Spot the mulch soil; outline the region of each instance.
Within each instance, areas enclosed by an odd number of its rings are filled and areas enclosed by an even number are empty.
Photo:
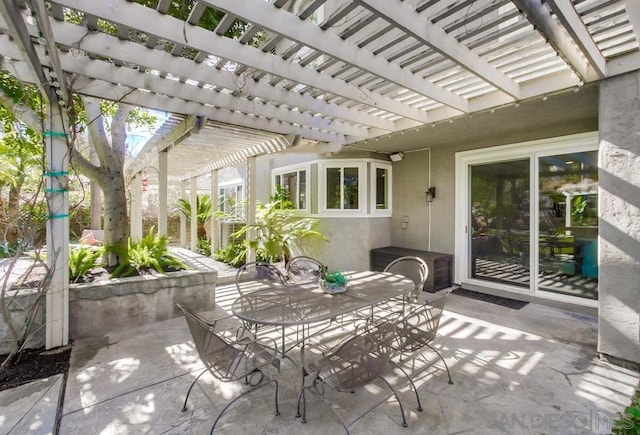
[[[12,365],[6,368],[0,369],[0,391],[16,387],[29,382],[59,374],[67,374],[69,367],[69,363],[71,352],[71,345],[47,351],[43,349],[28,349],[24,351],[20,358]],[[0,361],[4,361],[7,355],[0,355]]]

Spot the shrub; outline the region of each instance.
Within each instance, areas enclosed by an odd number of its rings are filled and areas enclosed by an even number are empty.
[[[98,260],[102,255],[104,251],[100,248],[93,248],[82,244],[80,247],[69,250],[69,277],[72,282],[76,282],[87,274],[87,273],[98,265]]]
[[[614,422],[614,426],[611,431],[615,435],[640,435],[640,386],[636,391],[631,404],[629,407],[625,408],[624,413],[619,413],[618,419]]]
[[[246,260],[246,249],[247,249],[243,243],[233,243],[235,244],[230,244],[225,247],[220,249],[215,252],[214,257],[217,261],[221,261],[235,267],[239,267],[245,264]]]
[[[165,273],[169,268],[178,269],[185,269],[186,267],[180,260],[168,252],[168,237],[157,234],[153,226],[146,235],[138,242],[133,242],[130,238],[128,244],[129,262],[118,265],[111,274],[111,277],[123,277],[133,275],[136,271],[140,274],[154,270],[160,273]]]
[[[202,255],[209,256],[211,255],[211,239],[206,237],[202,238],[197,239],[197,248],[198,250]]]

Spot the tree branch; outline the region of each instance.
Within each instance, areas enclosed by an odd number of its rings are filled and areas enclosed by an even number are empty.
[[[133,108],[132,106],[122,103],[121,102],[111,122],[111,135],[112,147],[115,157],[119,159],[119,167],[123,166],[126,155],[127,119],[129,114]]]
[[[91,141],[93,145],[101,165],[106,168],[115,164],[110,157],[111,153],[110,146],[108,142],[105,130],[104,121],[100,106],[100,102],[98,99],[84,96],[81,96],[88,119],[90,120],[87,126]]]
[[[0,103],[9,110],[13,112],[16,118],[22,122],[34,131],[41,135],[43,132],[42,130],[41,117],[25,104],[20,102],[16,102],[12,96],[8,95],[0,88]]]

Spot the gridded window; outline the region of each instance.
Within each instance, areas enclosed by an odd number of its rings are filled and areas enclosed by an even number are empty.
[[[243,186],[239,184],[237,185],[232,185],[219,188],[219,195],[218,210],[224,212],[229,217],[231,218],[244,219],[244,211],[243,202],[244,198],[243,193]]]
[[[389,192],[390,188],[390,169],[383,167],[374,166],[374,170],[375,182],[374,181],[375,196],[374,200],[376,210],[390,210],[390,196]]]
[[[364,171],[362,165],[355,166],[347,165],[342,166],[331,166],[325,167],[325,206],[326,210],[360,210],[360,196],[363,188],[362,177]]]
[[[307,188],[307,169],[301,169],[274,174],[274,179],[275,191],[278,187],[282,187],[292,207],[296,209],[305,210],[308,208]]]

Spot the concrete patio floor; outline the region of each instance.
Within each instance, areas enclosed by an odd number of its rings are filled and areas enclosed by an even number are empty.
[[[440,336],[436,342],[451,369],[454,385],[449,385],[443,365],[432,352],[404,362],[404,367],[414,373],[425,411],[417,413],[415,397],[399,373],[390,372],[387,378],[399,388],[409,423],[409,428],[401,428],[398,403],[383,383],[376,383],[353,394],[326,393],[346,422],[356,421],[350,428],[353,434],[427,433],[444,434],[462,433],[483,434],[564,434],[609,433],[617,412],[628,406],[639,379],[638,373],[600,360],[595,354],[597,331],[596,319],[534,304],[516,310],[451,294],[441,323]],[[205,374],[192,393],[186,413],[180,411],[187,389],[202,367],[183,317],[74,343],[59,434],[207,434],[221,408],[244,388],[241,383],[220,383]],[[308,422],[304,425],[295,416],[300,377],[298,367],[284,359],[280,380],[280,416],[273,416],[273,384],[246,395],[229,409],[218,424],[216,434],[322,434],[343,432],[338,420],[328,407],[311,394],[307,396]],[[217,290],[217,308],[210,316],[225,315],[236,295],[233,285],[220,285]],[[378,402],[382,403],[358,420],[359,415]]]

